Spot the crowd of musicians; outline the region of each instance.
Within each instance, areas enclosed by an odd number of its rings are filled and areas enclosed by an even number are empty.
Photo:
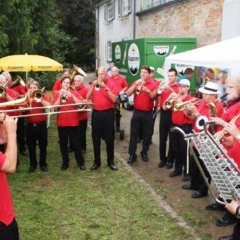
[[[129,157],[126,162],[133,167],[138,158],[137,147],[140,146],[140,157],[143,162],[149,162],[149,151],[154,131],[154,125],[157,111],[159,114],[159,168],[173,169],[168,177],[182,176],[182,181],[191,181],[181,187],[185,190],[194,190],[192,198],[197,199],[208,195],[208,186],[204,178],[210,183],[211,177],[199,156],[198,148],[193,148],[204,173],[202,175],[196,163],[189,154],[187,144],[181,131],[173,130],[178,128],[186,134],[194,132],[204,131],[204,123],[211,120],[216,124],[209,126],[209,132],[219,141],[226,150],[228,154],[240,168],[240,155],[238,151],[240,144],[240,94],[240,77],[234,76],[228,76],[221,85],[216,78],[209,79],[205,86],[198,89],[202,99],[190,95],[192,70],[187,68],[184,75],[179,78],[176,68],[168,69],[167,80],[160,81],[154,78],[154,68],[149,66],[141,66],[140,79],[134,81],[129,87],[125,77],[120,74],[117,67],[111,65],[109,69],[102,67],[98,68],[96,80],[92,81],[90,86],[84,84],[84,77],[79,73],[72,75],[68,69],[64,69],[62,76],[54,82],[52,100],[43,92],[38,82],[31,78],[27,79],[26,86],[13,86],[10,73],[5,72],[0,75],[0,85],[4,90],[2,94],[0,88],[0,109],[3,114],[3,121],[10,116],[17,117],[17,138],[19,153],[25,155],[27,146],[29,157],[29,172],[35,172],[38,165],[43,172],[48,172],[47,157],[48,133],[47,122],[48,116],[45,112],[49,106],[55,106],[57,113],[56,123],[58,131],[58,138],[62,161],[61,170],[66,171],[69,167],[69,152],[73,152],[77,164],[80,170],[85,170],[85,162],[84,155],[87,151],[86,134],[89,114],[84,104],[86,100],[91,102],[91,133],[94,155],[94,159],[91,171],[97,170],[102,165],[101,140],[106,142],[107,166],[114,171],[118,169],[114,161],[114,143],[115,133],[120,131],[120,122],[121,116],[117,106],[126,100],[128,96],[134,94],[134,108],[130,122],[130,137],[128,149]],[[226,226],[237,223],[231,236],[227,236],[219,239],[240,239],[240,223],[238,219],[240,215],[239,205],[235,200],[229,199],[229,203],[223,206],[217,202],[207,206],[205,210],[229,210],[215,223],[219,226]],[[6,152],[7,134],[1,126],[1,153]],[[22,111],[16,107],[22,104],[20,99],[25,99],[29,108]],[[36,153],[37,145],[39,149],[39,158]],[[138,145],[139,139],[142,140],[142,145]],[[122,96],[127,97],[122,101]]]

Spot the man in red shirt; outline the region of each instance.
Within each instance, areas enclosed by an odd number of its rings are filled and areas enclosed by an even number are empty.
[[[85,163],[80,146],[79,138],[78,134],[79,118],[79,112],[77,112],[77,105],[72,105],[76,103],[81,103],[81,97],[78,92],[70,88],[70,84],[71,80],[70,77],[64,77],[62,80],[62,89],[54,93],[53,100],[53,105],[62,105],[57,110],[62,113],[57,114],[57,123],[59,139],[61,153],[62,155],[62,164],[61,169],[66,171],[69,167],[69,161],[68,142],[68,138],[69,138],[74,150],[75,159],[80,169],[81,170],[85,170]],[[66,113],[63,112],[66,111]]]
[[[158,101],[160,104],[160,111],[159,132],[159,142],[160,140],[159,148],[160,162],[158,165],[159,168],[163,168],[166,164],[166,168],[169,169],[173,167],[174,158],[173,153],[173,147],[170,139],[169,143],[169,147],[168,154],[166,153],[167,149],[167,141],[170,131],[172,118],[171,117],[172,111],[166,110],[163,109],[163,106],[166,100],[172,92],[178,93],[179,89],[179,85],[177,82],[178,71],[174,68],[172,68],[168,70],[168,81],[165,85],[163,91],[159,92],[158,93],[158,89],[155,90],[154,95],[158,94]],[[163,84],[161,81],[159,85]]]
[[[129,96],[134,93],[134,108],[131,120],[130,129],[130,139],[128,151],[129,155],[128,164],[134,163],[137,159],[136,151],[139,134],[142,130],[143,136],[143,140],[141,153],[141,157],[144,162],[146,162],[149,160],[148,155],[149,146],[151,141],[152,130],[153,120],[152,112],[153,106],[153,98],[154,100],[153,92],[156,87],[156,83],[150,77],[151,69],[147,66],[142,66],[141,71],[141,79],[134,81],[133,83],[126,92],[127,96]]]
[[[86,135],[88,120],[88,112],[86,111],[80,111],[79,114],[79,139],[81,147],[82,153],[85,154],[86,152],[87,147],[86,140]],[[88,91],[88,87],[85,85],[84,84],[84,78],[80,75],[75,75],[74,78],[74,87],[75,89],[83,99],[86,99],[86,96]]]
[[[118,96],[120,92],[125,92],[128,87],[128,84],[125,77],[123,75],[119,74],[119,71],[117,67],[112,67],[112,74],[109,78],[109,80],[113,82],[114,85],[117,92],[117,94]],[[116,131],[119,132],[120,132],[120,121],[121,117],[120,110],[120,104],[121,104],[118,99],[116,103],[116,113],[115,117],[116,125]]]
[[[14,119],[8,116],[4,119],[5,114],[1,112],[0,116],[0,120],[5,127],[7,135],[7,147],[5,153],[0,152],[0,239],[7,240],[19,240],[18,226],[15,217],[9,186],[8,186],[6,173],[12,173],[16,171],[17,156],[16,133],[17,123],[17,119]]]
[[[175,170],[168,176],[173,177],[184,174],[183,175],[182,181],[186,181],[190,178],[187,176],[186,166],[187,152],[187,144],[181,132],[177,131],[174,131],[170,133],[170,140],[173,146],[175,162]],[[179,102],[183,103],[188,101],[192,99],[192,98],[189,94],[190,85],[190,81],[187,79],[182,79],[179,83],[179,89],[178,94],[174,93],[173,92],[165,102],[163,106],[164,111],[165,110],[170,110],[166,108],[166,104],[172,97],[176,100],[172,100],[174,106],[174,103],[179,103]],[[180,109],[180,110],[176,111],[172,110],[172,125],[173,127],[177,127],[181,129],[187,134],[191,132],[192,130],[192,122],[186,115],[185,111]]]
[[[37,160],[36,151],[37,140],[40,151],[40,157],[39,163],[41,171],[46,172],[48,171],[46,160],[47,156],[48,134],[46,120],[47,122],[47,116],[45,113],[45,109],[39,107],[50,106],[50,100],[48,96],[43,94],[40,100],[34,101],[34,93],[39,92],[41,87],[37,81],[32,81],[28,90],[29,100],[32,108],[33,109],[25,114],[32,114],[32,116],[26,117],[27,124],[26,125],[26,138],[29,154],[30,166],[29,171],[30,173],[35,171],[38,164]],[[38,114],[35,117],[34,114]]]
[[[107,73],[105,67],[99,67],[98,72],[98,79],[92,82],[86,97],[90,100],[91,99],[93,104],[92,121],[92,136],[94,155],[94,163],[90,170],[97,170],[101,165],[101,139],[105,139],[107,154],[107,161],[108,167],[112,170],[117,170],[117,168],[114,164],[114,124],[115,104],[117,96],[117,93],[112,82],[107,79]]]

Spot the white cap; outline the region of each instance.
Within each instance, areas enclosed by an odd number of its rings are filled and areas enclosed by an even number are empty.
[[[199,88],[199,92],[207,94],[220,94],[220,91],[218,91],[218,84],[210,81],[204,86],[205,87]]]
[[[151,71],[155,72],[155,71],[154,67],[151,66],[149,67]]]
[[[189,86],[190,88],[190,81],[187,79],[181,79],[179,83],[181,85]]]

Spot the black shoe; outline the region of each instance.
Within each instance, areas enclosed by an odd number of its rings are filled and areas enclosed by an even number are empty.
[[[161,161],[158,165],[159,168],[163,168],[166,164],[166,162],[165,161]]]
[[[205,210],[211,210],[209,211],[214,210],[225,211],[225,206],[217,202],[210,204],[206,206]]]
[[[30,166],[29,171],[29,173],[31,173],[35,172],[36,168],[36,166]]]
[[[198,198],[201,198],[209,195],[208,194],[207,192],[196,191],[196,192],[192,194],[192,198],[196,198],[194,199]]]
[[[181,180],[184,181],[188,181],[190,178],[191,177],[187,174],[183,174],[183,176]]]
[[[80,170],[85,170],[86,169],[84,164],[80,164],[79,166]]]
[[[94,165],[89,169],[92,170],[96,170],[102,165],[98,164],[94,163]]]
[[[234,238],[231,234],[230,236],[224,236],[219,238],[218,240],[234,240]]]
[[[66,165],[62,165],[61,167],[61,171],[62,169],[63,171],[68,169],[70,167]]]
[[[174,171],[170,173],[169,177],[173,177],[177,176],[182,175],[182,171],[174,170]]]
[[[110,169],[115,171],[119,169],[113,164],[109,164],[108,166]]]
[[[137,159],[137,155],[135,153],[134,155],[130,155],[129,159],[128,159],[127,163],[130,164],[134,163]]]
[[[222,216],[224,217],[220,218],[216,221],[216,225],[220,227],[223,227],[228,226],[234,224],[238,222],[238,220],[235,216],[228,212],[227,212]]]
[[[40,166],[41,171],[45,172],[49,171],[48,170],[47,166]]]
[[[182,189],[187,190],[197,190],[197,188],[194,188],[192,185],[188,184],[184,184],[186,185],[182,185]]]
[[[173,162],[167,162],[166,165],[166,169],[170,169],[173,168]]]
[[[141,155],[142,161],[147,162],[149,161],[148,154],[141,153]]]

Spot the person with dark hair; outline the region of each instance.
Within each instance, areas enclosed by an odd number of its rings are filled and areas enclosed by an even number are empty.
[[[180,80],[185,79],[191,80],[192,76],[193,78],[194,70],[191,68],[186,68],[183,74],[184,75],[179,76],[177,81],[180,82]]]
[[[136,151],[137,147],[137,143],[140,131],[142,132],[143,140],[142,144],[141,157],[144,162],[146,162],[149,160],[148,155],[149,146],[151,141],[153,121],[152,108],[153,110],[153,101],[154,97],[153,92],[157,87],[156,83],[151,77],[150,79],[151,69],[147,66],[143,66],[141,69],[141,79],[134,81],[130,88],[126,91],[127,97],[134,93],[134,108],[131,120],[130,127],[130,139],[128,151],[129,155],[130,155],[127,163],[130,164],[134,163],[137,159]]]
[[[41,171],[46,172],[48,171],[47,162],[46,164],[48,139],[47,122],[46,124],[47,118],[44,107],[37,109],[38,107],[49,106],[51,101],[47,95],[42,93],[41,99],[36,99],[36,94],[41,93],[40,84],[36,81],[32,81],[28,88],[28,93],[29,99],[32,109],[32,110],[25,113],[33,115],[26,117],[27,124],[26,125],[26,138],[29,155],[30,164],[29,171],[30,173],[35,172],[38,164],[37,160],[36,151],[37,141],[39,148],[39,163]],[[35,116],[32,114],[40,114]]]
[[[114,125],[115,105],[117,94],[114,84],[107,78],[107,70],[103,67],[98,67],[98,79],[92,82],[87,94],[86,98],[90,100],[91,99],[93,104],[92,119],[92,136],[94,155],[94,162],[91,168],[93,171],[98,169],[101,165],[101,138],[105,141],[106,145],[107,159],[107,163],[109,168],[114,171],[119,170],[114,164]]]
[[[16,171],[17,157],[16,131],[17,125],[17,119],[8,116],[4,113],[0,113],[0,120],[2,125],[3,123],[7,136],[7,145],[5,153],[0,152],[0,211],[0,239],[5,240],[19,240],[19,235],[17,222],[15,218],[9,185],[8,185],[6,173],[13,173]],[[2,138],[2,131],[0,136]]]
[[[171,93],[178,93],[179,89],[179,85],[177,82],[178,71],[174,68],[170,68],[168,71],[168,80],[166,83],[162,82],[160,82],[159,87],[155,90],[154,95],[158,95],[159,100],[160,104],[160,111],[159,132],[159,143],[160,141],[159,148],[160,162],[158,165],[159,168],[163,168],[165,165],[167,169],[171,169],[173,167],[174,159],[174,152],[171,140],[169,140],[169,144],[168,153],[166,153],[167,151],[167,140],[170,133],[170,129],[172,125],[172,111],[163,109],[163,105]]]
[[[69,68],[64,68],[62,72],[62,76],[59,78],[55,80],[52,90],[54,94],[55,91],[61,90],[62,86],[62,78],[66,77],[70,77],[70,72]]]
[[[62,105],[57,110],[62,113],[57,114],[57,122],[59,141],[60,145],[60,149],[62,156],[62,163],[61,170],[67,170],[69,167],[68,137],[73,147],[75,158],[76,161],[80,170],[85,170],[85,161],[81,151],[78,133],[79,119],[79,113],[76,111],[78,106],[73,104],[81,103],[82,99],[78,92],[70,88],[70,84],[71,80],[70,77],[64,77],[62,80],[62,89],[54,93],[53,100],[53,105]],[[66,111],[66,113],[63,112]]]

